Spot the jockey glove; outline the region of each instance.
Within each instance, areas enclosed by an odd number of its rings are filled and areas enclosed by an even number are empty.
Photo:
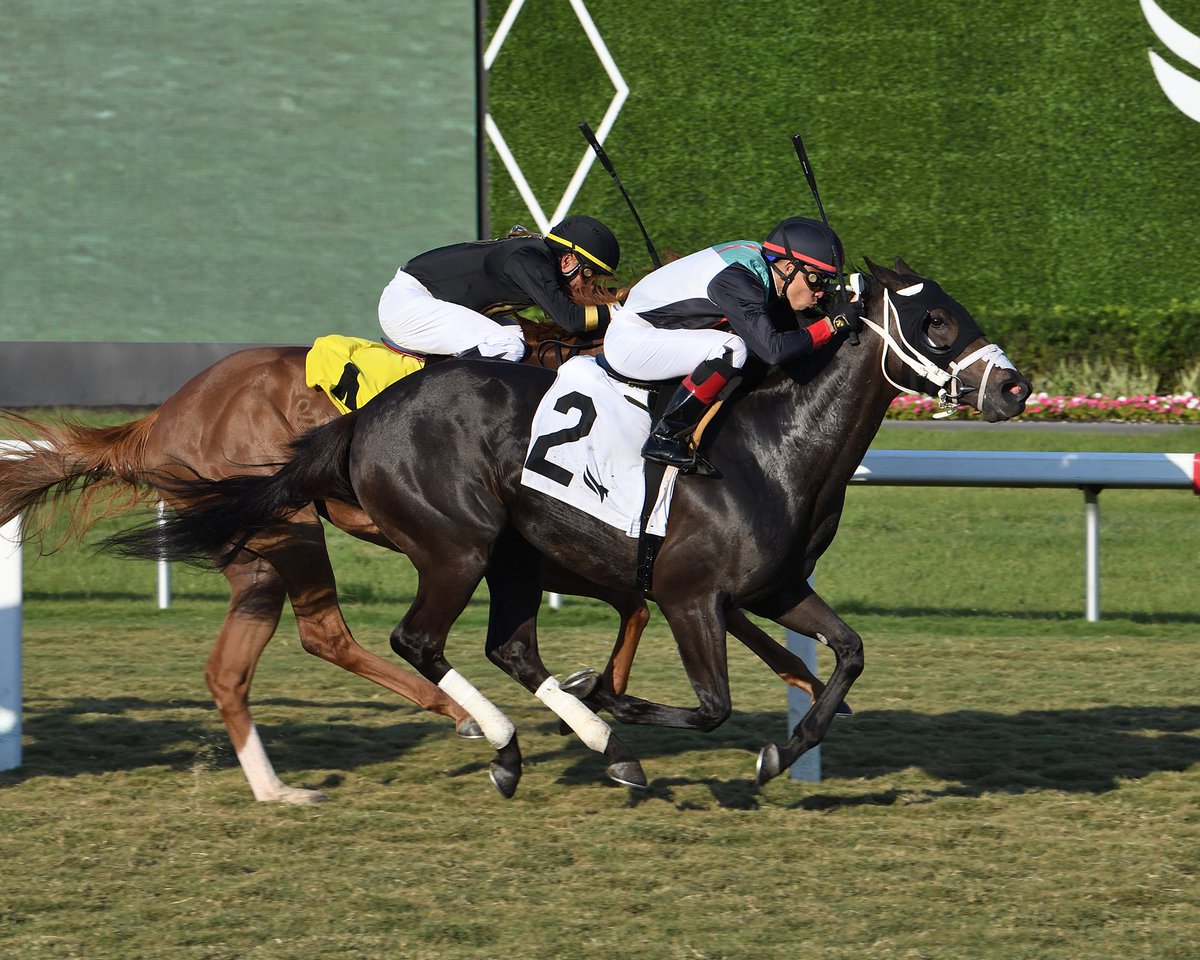
[[[860,304],[844,298],[831,302],[825,309],[826,315],[832,326],[835,334],[861,331],[863,314]]]

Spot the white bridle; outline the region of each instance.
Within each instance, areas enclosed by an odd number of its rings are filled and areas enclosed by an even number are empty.
[[[919,391],[908,388],[891,378],[886,366],[889,351],[920,377],[939,387],[937,397],[941,410],[933,416],[938,419],[953,416],[960,403],[960,372],[976,362],[986,362],[979,386],[977,408],[982,411],[990,375],[995,368],[1017,370],[998,345],[990,342],[961,360],[952,361],[947,372],[918,352],[906,338],[899,322],[898,311],[892,301],[890,291],[884,287],[885,323],[882,327],[864,315],[862,321],[884,341],[884,348],[881,352],[881,372],[887,381],[902,392],[917,395]],[[865,287],[861,273],[850,276],[851,287],[861,295]],[[919,283],[896,292],[901,296],[914,296],[924,285]],[[898,332],[899,340],[891,334],[892,327]],[[951,390],[945,389],[949,383]]]

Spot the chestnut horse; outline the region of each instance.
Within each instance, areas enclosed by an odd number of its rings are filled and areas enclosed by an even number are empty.
[[[24,512],[23,537],[28,540],[42,537],[53,511],[35,509],[72,491],[81,491],[79,527],[146,497],[161,497],[179,508],[178,495],[154,483],[173,476],[220,476],[270,472],[287,456],[288,443],[299,434],[335,419],[340,414],[320,390],[305,386],[306,347],[263,347],[236,352],[199,373],[149,415],[119,426],[94,428],[73,423],[37,424],[10,412],[0,416],[11,432],[38,441],[27,452],[0,457],[0,524]],[[433,684],[372,653],[355,641],[341,613],[320,517],[355,537],[394,549],[369,518],[352,506],[328,500],[298,506],[268,541],[250,540],[222,570],[232,592],[228,610],[206,666],[206,680],[256,800],[300,804],[322,800],[320,792],[287,786],[276,776],[251,717],[248,702],[255,666],[276,629],[286,598],[290,599],[304,650],[388,689],[433,712],[452,718],[463,736],[480,736],[468,713]],[[611,603],[622,617],[615,656],[605,674],[608,684],[624,690],[629,665],[649,613],[638,593],[589,584],[566,572],[547,567],[547,589],[595,597]],[[599,346],[562,341],[560,328],[523,323],[532,363],[556,368],[571,353],[595,351]],[[107,509],[92,509],[109,494]]]
[[[653,597],[671,626],[685,669],[700,701],[697,707],[668,706],[630,696],[601,683],[581,701],[563,691],[539,658],[536,630],[543,556],[594,582],[625,590],[634,588],[638,544],[625,533],[521,484],[534,411],[554,377],[548,370],[478,361],[449,364],[395,384],[365,408],[306,435],[293,444],[294,458],[274,475],[182,483],[188,502],[163,532],[153,527],[111,538],[112,545],[134,556],[237,560],[240,541],[260,542],[300,505],[327,498],[357,505],[413,562],[420,581],[414,603],[391,636],[392,649],[469,710],[496,751],[490,775],[503,796],[511,796],[522,772],[515,727],[444,656],[448,631],[486,576],[492,598],[486,651],[490,659],[546,703],[588,746],[604,755],[614,780],[643,787],[647,782],[638,760],[593,710],[604,709],[619,721],[712,730],[729,716],[731,706],[724,637],[743,608],[823,642],[837,657],[832,674],[786,742],[763,746],[756,770],[760,784],[777,775],[823,738],[844,697],[863,668],[863,641],[808,584],[815,565],[835,537],[848,483],[900,389],[938,394],[949,408],[967,402],[993,422],[1022,413],[1031,384],[984,335],[964,307],[897,258],[895,271],[868,262],[871,274],[853,277],[864,299],[869,335],[857,346],[844,341],[784,368],[771,369],[733,395],[701,442],[701,453],[724,474],[719,481],[694,475],[678,477],[667,531],[653,570]],[[591,425],[581,408],[580,434]]]

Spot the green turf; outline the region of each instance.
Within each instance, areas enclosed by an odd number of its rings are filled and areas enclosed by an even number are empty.
[[[486,597],[477,597],[449,640],[452,660],[517,722],[527,765],[515,799],[504,802],[486,780],[487,746],[454,738],[449,724],[304,654],[286,622],[256,674],[254,705],[262,736],[286,782],[325,789],[331,802],[311,809],[254,805],[202,681],[203,662],[224,604],[220,578],[176,567],[172,608],[155,609],[153,568],[68,549],[26,565],[25,766],[0,778],[0,956],[16,958],[395,958],[794,958],[1191,958],[1199,929],[1200,713],[1195,689],[1197,501],[1183,491],[1104,493],[1104,620],[1082,619],[1082,523],[1078,496],[1068,492],[853,488],[840,536],[817,572],[818,587],[866,640],[866,670],[850,696],[857,715],[836,722],[822,748],[823,782],[753,785],[754,754],[786,728],[784,687],[741,647],[730,649],[735,715],[713,734],[621,727],[653,782],[638,793],[607,783],[601,759],[558,732],[547,711],[481,657]],[[408,563],[337,534],[330,536],[349,622],[363,644],[389,657],[386,636],[413,594]],[[1189,449],[1190,431],[1103,433],[885,428],[877,444],[904,447],[967,445],[1096,449]],[[542,618],[543,653],[559,675],[604,657],[615,619],[596,603],[574,600]],[[654,617],[635,669],[632,692],[687,704],[691,696],[661,618]]]

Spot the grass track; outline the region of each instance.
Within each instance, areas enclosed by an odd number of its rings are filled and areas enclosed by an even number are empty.
[[[754,753],[785,728],[784,688],[740,647],[729,651],[736,713],[713,735],[623,727],[653,783],[639,794],[606,783],[601,760],[558,732],[544,709],[482,659],[485,597],[478,597],[450,639],[454,662],[516,721],[528,763],[516,799],[503,802],[486,781],[487,747],[456,740],[448,724],[303,654],[286,623],[255,678],[256,719],[282,778],[327,790],[330,804],[294,810],[253,804],[202,681],[202,666],[225,601],[217,577],[177,568],[172,609],[153,609],[153,570],[68,549],[26,565],[25,767],[0,776],[0,949],[5,958],[581,957],[664,958],[818,957],[1193,958],[1200,927],[1200,700],[1196,691],[1198,504],[1186,493],[1113,491],[1103,494],[1103,621],[1082,620],[1082,498],[1070,492],[852,489],[841,534],[818,572],[818,586],[865,638],[868,668],[850,696],[857,716],[838,721],[822,749],[824,781],[753,786]],[[380,651],[413,586],[407,564],[340,536],[331,539],[349,621],[365,645]],[[1195,430],[1112,435],[885,429],[876,445],[1182,450],[1195,447]],[[542,622],[547,660],[560,675],[604,656],[613,618],[594,603],[571,601]],[[690,694],[660,617],[653,620],[634,676],[634,693],[686,702]]]

